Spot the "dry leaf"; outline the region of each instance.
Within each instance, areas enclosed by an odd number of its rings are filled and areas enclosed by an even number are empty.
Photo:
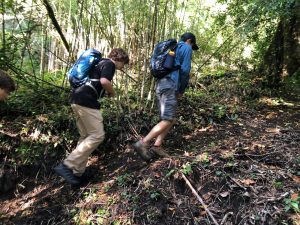
[[[224,193],[220,193],[220,196],[224,198],[228,196],[230,193],[228,192],[222,192]]]
[[[210,198],[211,194],[209,191],[208,193],[207,193],[202,196],[204,200],[208,200]]]
[[[200,212],[201,217],[202,216],[205,216],[206,215],[206,211],[204,210]]]
[[[291,176],[294,181],[298,184],[300,184],[300,178],[297,176],[291,175],[293,176]]]
[[[197,130],[200,132],[205,132],[209,129],[207,128],[202,128]]]
[[[291,196],[291,200],[297,200],[298,198],[298,193],[293,193]]]
[[[266,132],[271,133],[278,133],[276,134],[280,133],[280,129],[276,128],[268,128],[267,127]]]
[[[190,153],[185,151],[184,153],[184,157],[185,156],[189,157],[190,155]]]
[[[161,177],[161,173],[158,172],[154,174],[155,179],[156,178],[160,178]]]
[[[246,192],[242,195],[245,197],[250,197],[250,196],[249,192]]]
[[[267,119],[271,119],[272,118],[277,117],[277,113],[275,112],[271,112],[267,114],[269,115],[266,116]]]
[[[176,200],[178,201],[175,200],[177,205],[178,206],[179,206],[184,202],[180,199]]]
[[[244,179],[246,180],[241,180],[242,183],[248,186],[252,184],[255,184],[256,182],[250,179]]]
[[[184,135],[183,137],[187,140],[192,139],[193,136],[191,135]]]

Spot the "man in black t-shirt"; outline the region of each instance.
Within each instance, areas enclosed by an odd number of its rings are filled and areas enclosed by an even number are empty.
[[[80,136],[77,146],[64,161],[54,168],[55,172],[62,177],[69,183],[73,185],[79,185],[82,179],[81,178],[86,168],[89,155],[93,152],[104,139],[105,135],[102,115],[100,111],[100,105],[98,101],[98,98],[103,96],[105,92],[111,97],[115,97],[115,92],[112,85],[112,80],[116,69],[121,70],[124,66],[124,65],[129,63],[129,58],[126,52],[122,48],[117,48],[112,50],[107,58],[103,58],[96,66],[92,68],[89,75],[90,81],[86,84],[72,90],[71,97],[71,105],[76,117],[76,123]]]

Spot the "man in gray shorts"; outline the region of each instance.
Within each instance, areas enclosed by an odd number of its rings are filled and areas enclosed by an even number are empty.
[[[189,79],[189,75],[191,67],[192,50],[199,50],[198,46],[196,44],[196,39],[194,34],[187,32],[182,35],[180,40],[176,48],[175,56],[175,66],[178,66],[179,69],[172,72],[161,79],[158,79],[156,85],[156,93],[158,101],[158,105],[160,116],[161,121],[153,127],[151,131],[143,138],[135,143],[133,146],[142,159],[148,162],[153,158],[154,153],[162,157],[169,155],[161,148],[163,141],[170,129],[174,124],[176,120],[175,117],[177,104],[177,100],[181,98],[184,92],[188,85]],[[154,144],[149,151],[150,142],[155,139]]]

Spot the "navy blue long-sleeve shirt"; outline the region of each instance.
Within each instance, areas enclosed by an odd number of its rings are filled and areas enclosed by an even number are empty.
[[[170,75],[176,84],[176,91],[181,94],[183,94],[188,85],[190,77],[191,64],[192,56],[192,49],[191,45],[184,43],[186,42],[180,41],[176,49],[175,66],[180,66],[180,69],[172,72]]]

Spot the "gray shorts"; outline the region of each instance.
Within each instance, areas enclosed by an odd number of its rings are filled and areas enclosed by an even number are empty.
[[[176,84],[171,78],[167,77],[161,79],[157,82],[156,93],[157,98],[158,102],[158,110],[159,108],[160,116],[161,120],[169,120],[169,121],[174,119],[176,112],[177,103],[176,94]]]

